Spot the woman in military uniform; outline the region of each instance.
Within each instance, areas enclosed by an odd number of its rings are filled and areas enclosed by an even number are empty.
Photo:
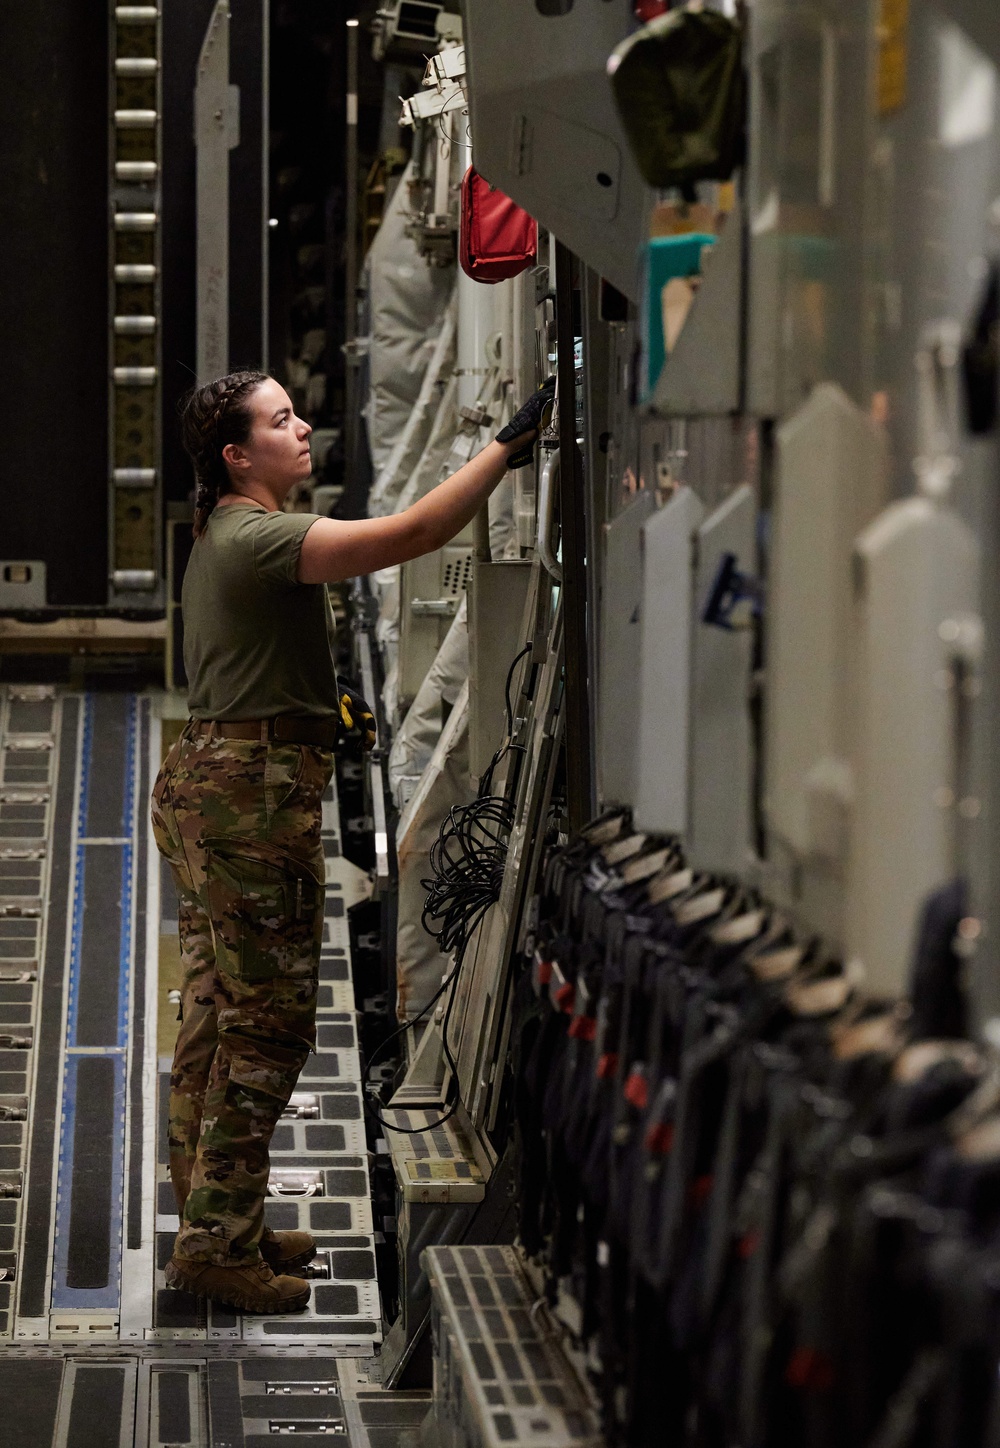
[[[309,425],[297,417],[285,389],[264,373],[239,371],[193,392],[183,416],[184,441],[196,474],[195,538],[182,595],[190,720],[164,762],[153,791],[153,825],[158,847],[172,867],[178,893],[183,982],[181,1018],[171,1076],[169,1158],[181,1225],[166,1276],[168,1284],[250,1312],[289,1312],[307,1305],[310,1285],[292,1273],[312,1258],[316,1248],[307,1233],[269,1231],[263,1217],[271,1137],[313,1044],[324,890],[320,803],[331,775],[337,731],[358,725],[374,743],[374,722],[365,704],[338,684],[332,654],[327,584],[401,563],[440,548],[471,521],[513,462],[520,464],[541,428],[552,387],[546,384],[475,458],[408,509],[389,517],[344,521],[281,511],[289,491],[310,475]]]

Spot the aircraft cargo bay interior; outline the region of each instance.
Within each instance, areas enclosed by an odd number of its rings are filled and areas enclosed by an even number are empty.
[[[9,403],[0,479],[0,1448],[256,1448],[286,1439],[380,1448],[1000,1448],[1000,750],[1000,52],[1000,10],[978,0],[175,0],[136,5],[39,0],[7,26],[0,58],[0,352]]]

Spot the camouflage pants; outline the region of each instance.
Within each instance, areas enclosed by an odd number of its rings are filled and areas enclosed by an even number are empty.
[[[169,1166],[182,1221],[175,1251],[190,1258],[226,1265],[257,1260],[268,1176],[270,1139],[315,1039],[315,1015],[324,903],[321,801],[332,771],[332,753],[312,746],[223,739],[190,723],[167,757],[153,790],[152,817],[157,847],[171,865],[179,897],[179,931],[183,973],[181,1020],[172,1067],[169,1115]]]

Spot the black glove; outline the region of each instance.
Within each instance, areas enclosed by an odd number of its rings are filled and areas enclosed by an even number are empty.
[[[338,743],[359,744],[364,751],[372,749],[376,742],[376,723],[372,711],[362,695],[353,689],[338,677],[337,684],[342,730],[339,734]]]
[[[534,442],[551,420],[557,379],[552,375],[534,392],[520,409],[497,435],[495,440],[501,443],[508,443],[530,432],[534,432],[534,439],[509,457],[507,464],[508,469],[516,469],[530,465],[533,460]]]

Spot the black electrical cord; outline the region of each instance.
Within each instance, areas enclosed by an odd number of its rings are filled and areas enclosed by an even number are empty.
[[[367,1064],[369,1071],[380,1055],[391,1042],[416,1026],[456,978],[458,969],[457,965],[418,1014],[389,1035],[375,1050]],[[391,1123],[379,1113],[363,1092],[363,1104],[367,1113],[386,1130],[392,1130],[402,1134],[418,1134],[432,1128],[425,1125],[413,1128],[404,1127]],[[433,1125],[441,1125],[453,1115],[458,1105],[457,1099],[448,1112]]]
[[[506,741],[495,754],[480,783],[479,794],[484,796],[492,786],[493,775],[502,758],[513,749],[524,750],[524,745],[514,745],[512,741],[513,731],[513,711],[510,694],[510,690],[515,669],[522,658],[532,650],[530,641],[515,657],[508,671],[504,691],[506,718]]]
[[[420,1013],[380,1043],[368,1064],[368,1070],[391,1042],[416,1026],[449,987],[456,983],[469,943],[491,907],[500,897],[513,817],[513,804],[506,797],[489,794],[495,770],[506,753],[517,746],[512,744],[513,712],[510,691],[516,665],[531,650],[530,642],[517,654],[508,671],[505,683],[506,741],[495,754],[481,780],[477,797],[469,805],[452,807],[428,855],[433,877],[421,882],[427,893],[422,919],[424,929],[437,940],[442,954],[454,954],[455,966]],[[416,1128],[400,1127],[386,1120],[366,1098],[364,1107],[384,1129],[412,1135],[441,1126],[459,1109],[458,1071],[447,1037],[456,991],[451,989],[442,1024],[442,1047],[456,1095],[446,1112],[435,1121]]]

